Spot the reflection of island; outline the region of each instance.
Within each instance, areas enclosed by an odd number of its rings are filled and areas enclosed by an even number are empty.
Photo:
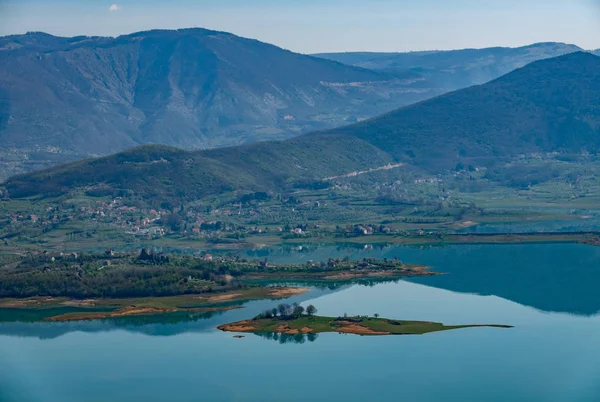
[[[274,332],[268,332],[266,333],[256,333],[256,335],[269,340],[275,341],[281,344],[293,343],[296,344],[302,344],[306,342],[314,342],[318,338],[318,334],[314,333],[302,334],[282,334]]]
[[[442,323],[423,321],[407,321],[382,318],[378,316],[330,317],[316,316],[317,309],[312,305],[305,307],[296,303],[292,304],[279,304],[277,308],[266,310],[252,319],[248,319],[218,326],[223,331],[243,333],[288,335],[294,337],[299,335],[298,340],[302,340],[304,335],[312,335],[322,333],[334,332],[348,334],[376,336],[387,335],[417,335],[448,330],[464,328],[481,327],[512,328],[505,325],[462,325],[446,326]]]

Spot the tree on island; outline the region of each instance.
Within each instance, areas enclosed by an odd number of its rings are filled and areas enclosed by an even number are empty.
[[[289,316],[291,312],[291,306],[288,304],[282,303],[277,306],[277,309],[281,317]]]
[[[374,316],[375,318],[379,318],[379,314],[375,313]]]
[[[306,309],[306,314],[307,312],[308,316],[312,316],[316,314],[317,313],[317,309],[314,305],[310,304]]]
[[[305,310],[302,306],[296,303],[295,302],[293,306],[292,315],[296,318],[298,318],[302,316]]]

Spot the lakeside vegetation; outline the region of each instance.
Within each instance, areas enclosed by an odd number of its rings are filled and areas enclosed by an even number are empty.
[[[167,255],[142,249],[139,254],[117,253],[107,249],[103,254],[59,253],[46,252],[38,253],[26,253],[19,256],[9,255],[0,267],[0,298],[14,297],[19,298],[44,296],[51,297],[66,297],[78,299],[93,298],[119,298],[171,296],[189,294],[215,294],[227,291],[248,289],[251,285],[244,280],[261,278],[282,279],[338,279],[346,275],[353,277],[375,277],[432,275],[425,267],[403,263],[398,260],[387,260],[366,259],[357,262],[330,258],[327,262],[308,262],[304,264],[271,264],[267,260],[257,261],[244,259],[236,256],[226,257],[214,257],[208,253],[200,256],[184,255]]]
[[[219,330],[231,332],[264,334],[269,333],[274,333],[286,335],[297,335],[316,334],[330,332],[364,335],[412,335],[464,328],[484,327],[511,328],[507,325],[457,325],[447,326],[438,322],[396,320],[381,318],[376,313],[373,317],[365,316],[352,316],[332,317],[316,316],[317,310],[312,304],[306,307],[296,304],[291,305],[281,304],[277,307],[264,312],[250,320],[245,320],[219,326]]]

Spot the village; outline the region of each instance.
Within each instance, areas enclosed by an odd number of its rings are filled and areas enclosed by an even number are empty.
[[[96,239],[102,240],[145,241],[175,236],[179,239],[202,239],[210,241],[242,241],[249,236],[269,236],[284,239],[302,239],[335,235],[346,237],[401,233],[386,225],[349,223],[338,225],[324,225],[317,221],[311,221],[304,216],[305,211],[314,212],[324,208],[321,201],[300,201],[287,199],[283,202],[235,202],[220,208],[201,205],[180,206],[173,208],[151,208],[131,200],[117,197],[107,200],[100,200],[89,197],[70,202],[52,203],[40,203],[33,208],[31,203],[22,209],[4,210],[0,217],[0,239],[7,245],[11,243],[38,243],[43,239],[61,236],[61,242],[77,242]],[[274,210],[278,211],[277,222],[269,222]],[[0,203],[1,208],[9,203]]]

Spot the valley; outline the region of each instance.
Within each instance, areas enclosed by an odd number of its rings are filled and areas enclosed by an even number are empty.
[[[416,244],[463,242],[573,241],[596,244],[594,223],[598,219],[600,148],[596,126],[600,116],[594,102],[600,98],[600,57],[560,44],[541,44],[519,49],[497,49],[423,53],[407,55],[346,54],[347,60],[330,61],[296,54],[271,46],[220,32],[195,29],[189,30],[144,32],[117,38],[59,38],[37,34],[4,38],[4,52],[25,63],[31,50],[42,51],[48,59],[92,51],[103,55],[98,61],[118,50],[152,59],[156,50],[170,43],[167,76],[185,78],[177,61],[184,50],[193,53],[201,48],[215,57],[213,67],[220,68],[223,55],[233,56],[232,50],[264,52],[271,61],[308,69],[318,75],[303,76],[302,84],[333,82],[340,73],[346,81],[327,87],[352,100],[357,98],[348,88],[360,88],[359,81],[384,83],[400,79],[380,70],[397,62],[410,69],[420,64],[441,67],[449,63],[502,54],[492,63],[512,71],[490,82],[455,91],[340,128],[312,132],[289,139],[193,151],[164,145],[143,145],[103,157],[85,159],[10,177],[0,187],[0,239],[7,250],[99,251],[107,248],[129,250],[145,246],[173,249],[236,249],[297,242],[334,242]],[[39,141],[35,148],[41,158],[52,163],[76,159],[79,153]],[[42,167],[24,153],[24,148],[8,141],[3,166],[16,173],[20,162]],[[136,85],[146,85],[139,74],[158,74],[157,65],[140,66]],[[289,84],[293,81],[289,71],[270,77]],[[370,58],[382,63],[366,71],[360,60]],[[498,236],[483,237],[475,232],[494,226]],[[111,151],[98,144],[88,143],[101,154]],[[168,87],[164,94],[171,103],[174,88]],[[5,126],[0,134],[9,139]],[[174,142],[185,149],[192,145]],[[182,130],[178,135],[192,138]],[[511,225],[519,230],[501,229]]]
[[[516,173],[507,180],[500,175],[507,174],[495,169],[464,169],[439,175],[427,174],[404,167],[336,178],[326,182],[315,180],[280,189],[261,191],[229,191],[189,201],[168,196],[164,198],[141,196],[125,192],[119,193],[107,187],[77,189],[63,195],[0,200],[0,238],[6,250],[102,251],[107,248],[122,250],[153,246],[169,250],[186,249],[194,250],[251,248],[274,244],[351,242],[358,244],[382,243],[411,244],[493,241],[515,241],[501,233],[528,233],[529,241],[550,241],[552,237],[541,232],[595,232],[599,218],[600,184],[596,179],[600,174],[600,164],[593,155],[564,158],[559,154],[546,157],[516,158],[508,167]],[[592,234],[558,234],[554,241],[594,241]],[[489,227],[500,234],[496,237],[467,236]],[[150,185],[153,195],[159,193]]]

